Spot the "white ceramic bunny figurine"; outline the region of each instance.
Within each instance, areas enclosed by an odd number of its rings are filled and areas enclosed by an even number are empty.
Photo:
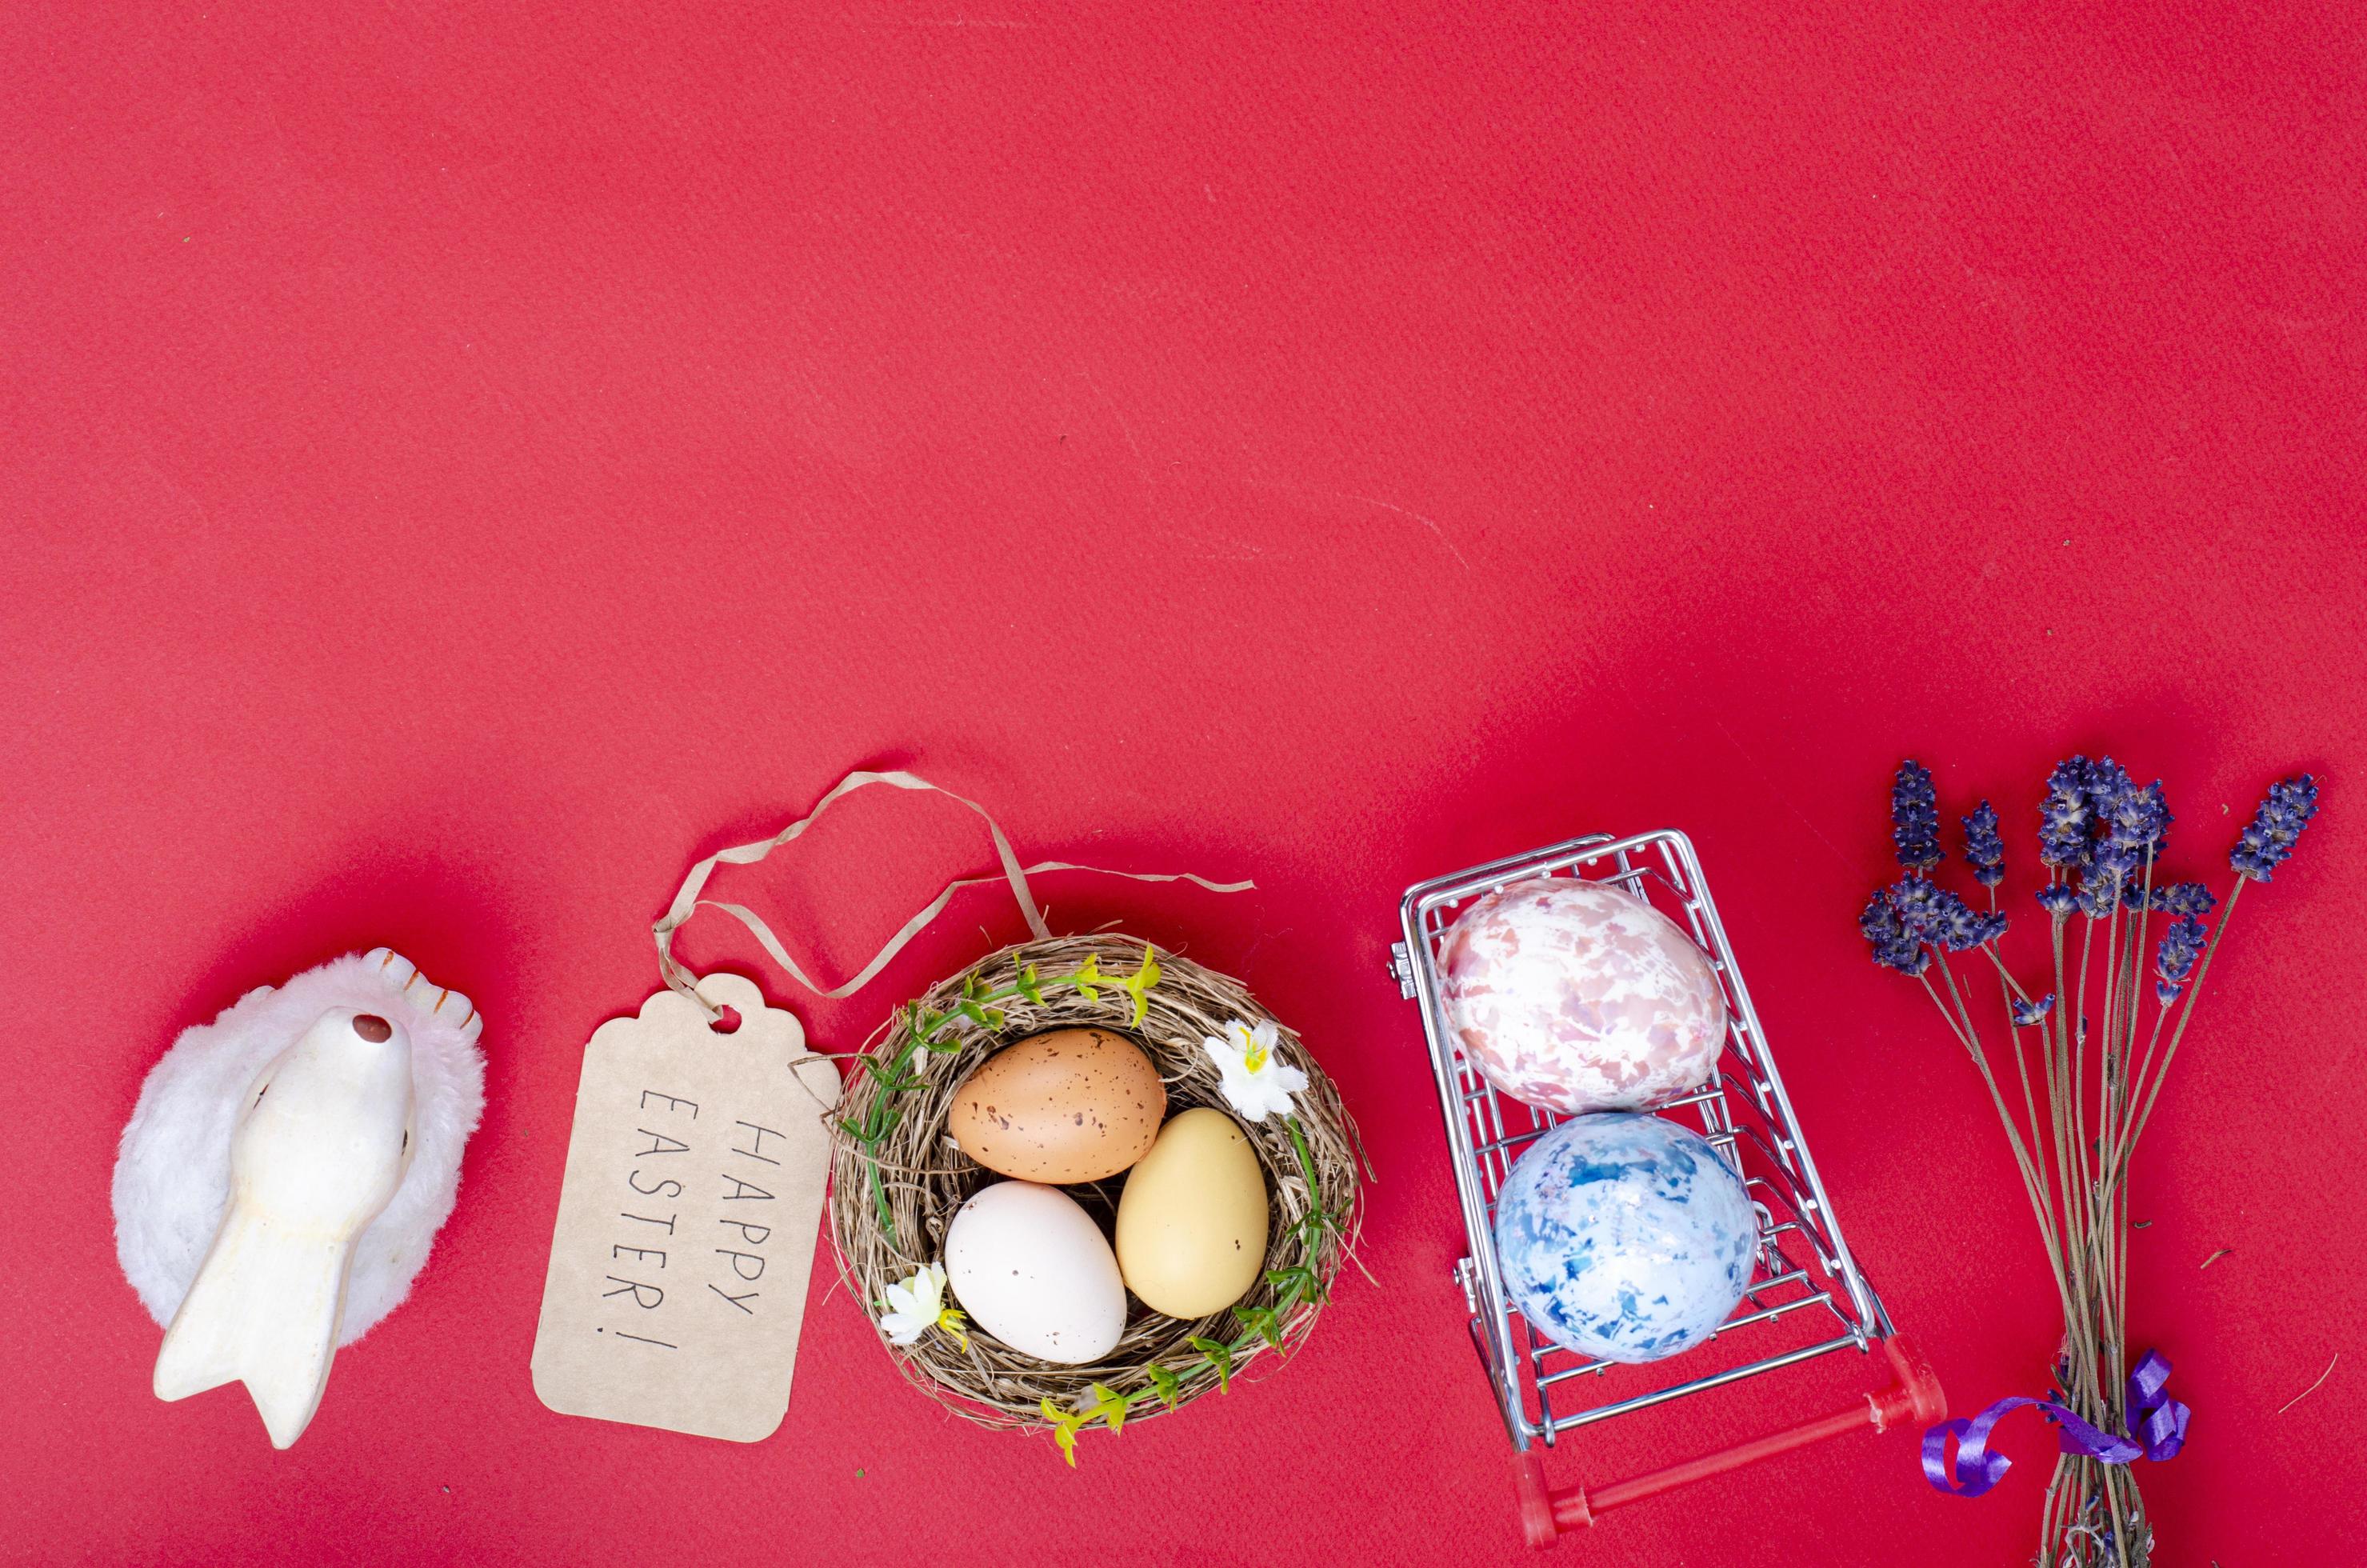
[[[357,1337],[402,1300],[455,1199],[461,1150],[482,1108],[482,1066],[474,1043],[482,1025],[467,998],[430,986],[405,960],[384,949],[334,962],[245,997],[210,1025],[187,1030],[150,1075],[125,1135],[115,1183],[119,1257],[145,1303],[168,1328],[154,1370],[154,1392],[170,1402],[234,1381],[245,1382],[276,1448],[289,1447],[312,1419],[337,1346]]]

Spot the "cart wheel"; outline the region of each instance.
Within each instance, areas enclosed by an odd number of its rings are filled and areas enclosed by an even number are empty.
[[[1554,1499],[1546,1484],[1541,1453],[1535,1448],[1514,1451],[1514,1483],[1523,1528],[1528,1545],[1538,1550],[1554,1544],[1558,1535]],[[1582,1508],[1582,1493],[1575,1493],[1581,1500]]]
[[[1877,1432],[1905,1422],[1926,1426],[1944,1417],[1946,1410],[1945,1394],[1928,1359],[1906,1335],[1893,1335],[1881,1343],[1897,1380],[1896,1388],[1874,1402],[1874,1425]]]

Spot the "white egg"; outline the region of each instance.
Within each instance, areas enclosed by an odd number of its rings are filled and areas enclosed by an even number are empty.
[[[1113,1251],[1093,1220],[1072,1199],[1054,1187],[1005,1180],[981,1188],[961,1206],[947,1227],[944,1264],[954,1296],[974,1324],[1022,1354],[1063,1366],[1096,1361],[1114,1350],[1125,1330],[1126,1290]]]

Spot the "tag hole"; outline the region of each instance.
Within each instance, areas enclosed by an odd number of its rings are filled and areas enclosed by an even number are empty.
[[[742,1015],[734,1008],[726,1004],[720,1009],[720,1016],[710,1022],[709,1028],[714,1032],[729,1035],[735,1032],[742,1025]]]

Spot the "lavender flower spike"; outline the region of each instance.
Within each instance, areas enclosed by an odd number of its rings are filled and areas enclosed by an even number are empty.
[[[1954,893],[1944,893],[1945,917],[1939,939],[1950,951],[1968,951],[2002,937],[2009,925],[2003,914],[1976,912]]]
[[[2055,883],[2037,891],[2036,897],[2041,905],[2057,918],[2067,916],[2078,903],[2078,895],[2067,883]]]
[[[1927,878],[1911,872],[1886,891],[1886,894],[1907,931],[1919,941],[1935,941],[1946,917],[1943,891]]]
[[[2133,887],[2126,892],[2125,902],[2131,909],[2164,914],[2197,915],[2210,914],[2217,901],[2203,884],[2191,881],[2157,886],[2148,891]]]
[[[1944,858],[1940,846],[1934,783],[1929,770],[1910,758],[1901,762],[1896,773],[1892,800],[1893,834],[1898,863],[1911,870],[1926,870]]]
[[[2127,865],[2124,881],[2135,883],[2143,880],[2135,874],[2156,857],[2165,842],[2171,819],[2161,780],[2143,789],[2130,788],[2123,791],[2109,808],[2101,808],[2109,852]],[[2101,858],[2108,850],[2100,847],[2096,855]]]
[[[1873,949],[1872,956],[1875,963],[1910,976],[1921,975],[1931,959],[1916,935],[1909,930],[1892,900],[1890,889],[1875,891],[1861,915],[1860,927]]]
[[[2137,792],[2134,780],[2124,767],[2108,756],[2089,765],[2086,772],[2085,790],[2090,809],[2100,824],[2109,825],[2129,796]]]
[[[2070,868],[2085,865],[2090,848],[2089,780],[2094,765],[2084,756],[2075,756],[2059,764],[2048,778],[2046,798],[2041,807],[2042,824],[2039,837],[2041,860],[2051,867]]]
[[[1976,913],[1958,895],[1935,884],[1919,873],[1911,873],[1884,892],[1890,907],[1907,936],[1919,942],[1939,945],[1951,951],[1967,951],[2002,935],[2008,925],[2003,915]]]
[[[2042,1023],[2053,1008],[2055,997],[2051,992],[2038,1000],[2028,1002],[2014,999],[2009,1003],[2014,1024],[2018,1026],[2033,1026]]]
[[[2083,873],[2078,899],[2079,908],[2090,916],[2100,918],[2112,914],[2134,879],[2139,866],[2137,853],[2113,837],[2090,845],[2089,862]]]
[[[2162,1005],[2168,1006],[2176,999],[2192,969],[2207,937],[2207,929],[2197,917],[2188,914],[2172,924],[2158,945],[2156,994]]]
[[[2298,836],[2316,812],[2317,790],[2313,775],[2305,774],[2274,783],[2268,790],[2251,823],[2244,829],[2229,860],[2238,874],[2255,881],[2271,881],[2273,870],[2289,857]]]
[[[1988,801],[1983,799],[1974,812],[1961,819],[1965,833],[1966,857],[1976,879],[1982,886],[1995,888],[2003,879],[2003,847],[1998,814]]]

